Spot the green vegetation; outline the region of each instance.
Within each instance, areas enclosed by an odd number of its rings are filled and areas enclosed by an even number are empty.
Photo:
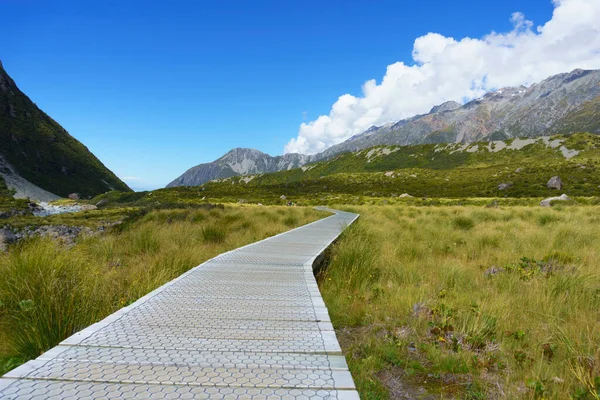
[[[362,216],[332,249],[330,266],[319,278],[320,287],[362,398],[373,399],[424,396],[423,390],[432,395],[453,398],[597,399],[600,394],[600,241],[597,228],[600,218],[600,208],[592,206],[556,206],[551,209],[518,206],[491,208],[476,206],[449,207],[379,206],[339,206]]]
[[[495,152],[490,150],[491,144],[486,142],[467,145],[449,144],[406,146],[382,146],[353,153],[342,154],[329,161],[312,164],[298,169],[256,176],[247,183],[239,176],[206,183],[199,187],[179,187],[139,193],[125,193],[113,192],[97,197],[94,201],[105,199],[111,205],[138,205],[174,202],[233,202],[242,201],[269,204],[283,204],[290,201],[305,205],[332,204],[367,204],[375,198],[397,203],[397,197],[403,193],[440,202],[444,199],[457,199],[496,198],[519,199],[531,203],[530,198],[542,198],[564,193],[570,196],[591,197],[600,195],[600,136],[582,133],[569,136],[555,136],[558,146],[551,147],[540,139],[519,149],[497,148]],[[547,181],[558,174],[564,183],[562,192],[547,188]],[[580,152],[575,156],[566,160],[561,151],[560,146]],[[498,188],[499,184],[509,182],[513,185],[504,190]],[[507,147],[516,142],[512,139],[505,142]],[[280,200],[280,195],[286,195],[286,200]]]
[[[362,399],[434,396],[454,398],[599,399],[600,383],[600,237],[597,233],[600,213],[600,136],[583,133],[526,143],[517,138],[494,144],[428,144],[408,147],[382,146],[343,155],[298,169],[243,179],[237,177],[211,182],[199,187],[179,187],[139,193],[112,191],[89,200],[100,209],[39,219],[30,215],[11,216],[4,222],[16,229],[42,224],[109,227],[105,234],[80,238],[72,248],[48,239],[23,240],[0,259],[0,350],[0,373],[34,357],[76,331],[122,307],[201,262],[223,252],[306,223],[324,215],[303,207],[278,207],[291,201],[300,205],[326,205],[360,213],[361,217],[330,250],[330,266],[317,278]],[[573,200],[544,208],[537,206],[542,198],[567,193]],[[16,204],[0,181],[0,211]],[[546,188],[546,182],[557,174],[565,184],[561,191]],[[244,203],[264,203],[274,207],[251,206]],[[499,183],[510,183],[504,191],[498,188]],[[240,203],[215,207],[213,203]],[[577,151],[571,159],[562,154]]]
[[[69,247],[50,239],[33,239],[14,244],[7,254],[0,254],[0,337],[0,375],[28,360],[36,357],[65,338],[128,304],[200,263],[221,253],[307,223],[326,215],[313,209],[296,207],[218,206],[207,206],[158,210],[140,209],[91,211],[42,219],[74,224],[88,216],[95,216],[87,224],[100,224],[101,219],[125,218],[123,222],[101,235],[80,238],[74,246]],[[12,225],[27,224],[17,217],[10,219]]]
[[[55,121],[38,108],[17,86],[0,65],[0,155],[10,162],[20,175],[40,187],[58,195],[66,197],[71,193],[78,193],[83,197],[93,196],[107,191],[111,189],[129,191],[128,187],[99,161],[85,146],[70,135]]]
[[[8,197],[13,195],[12,191],[9,190],[3,177],[1,175],[0,178],[0,196]]]

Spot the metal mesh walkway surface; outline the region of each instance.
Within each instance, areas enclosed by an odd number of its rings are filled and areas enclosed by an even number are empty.
[[[150,293],[137,301],[65,340],[56,347],[10,372],[0,379],[0,399],[7,399],[269,399],[355,399],[359,398],[313,275],[313,262],[358,215],[336,211],[334,215],[293,230],[215,257]]]

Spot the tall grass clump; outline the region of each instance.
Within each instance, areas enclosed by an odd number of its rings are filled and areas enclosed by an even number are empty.
[[[226,239],[227,235],[227,231],[224,227],[220,226],[212,225],[203,226],[201,231],[202,237],[205,242],[219,243],[223,243]]]
[[[23,244],[2,258],[0,264],[0,299],[2,303],[1,317],[2,329],[12,334],[6,336],[10,347],[16,355],[24,359],[33,358],[76,331],[88,325],[95,320],[102,305],[95,301],[99,278],[90,268],[89,261],[77,251],[58,246],[49,239],[38,239]]]
[[[457,229],[463,230],[466,231],[471,230],[475,225],[475,223],[473,219],[468,217],[462,216],[458,216],[452,219],[452,225]]]
[[[375,240],[363,226],[358,224],[349,226],[343,233],[341,242],[345,245],[334,245],[333,256],[330,262],[336,266],[325,271],[324,279],[332,280],[341,287],[351,289],[355,289],[368,284],[373,276],[374,264],[378,256],[377,246]]]

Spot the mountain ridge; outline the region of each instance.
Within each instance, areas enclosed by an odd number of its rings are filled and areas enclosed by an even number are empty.
[[[33,103],[29,97],[22,92],[6,71],[0,60],[0,155],[11,167],[11,176],[17,175],[32,184],[47,192],[63,197],[75,192],[84,197],[90,197],[111,190],[131,191],[132,190],[111,171],[79,141],[72,136],[59,124]],[[7,168],[4,168],[3,177],[9,182],[6,174]]]
[[[290,153],[274,157],[255,149],[243,148],[234,148],[218,159],[210,163],[200,164],[187,170],[185,173],[167,185],[167,187],[184,186],[196,186],[198,182],[204,182],[216,179],[228,178],[233,176],[274,172],[296,168],[305,164],[309,161],[310,156],[302,155],[295,153]]]
[[[432,143],[468,143],[525,137],[529,138],[585,131],[600,135],[600,70],[589,70],[577,69],[570,72],[554,75],[528,87],[522,86],[500,88],[462,105],[455,101],[447,101],[433,107],[430,112],[379,126],[374,126],[315,155],[296,154],[294,165],[300,166],[317,161],[326,160],[340,154],[382,145],[412,145]],[[167,187],[184,185],[195,186],[214,179],[227,178],[231,176],[273,172],[272,168],[231,171],[219,162],[224,156],[214,162],[202,164],[192,168],[171,183]],[[268,165],[278,165],[272,162]]]

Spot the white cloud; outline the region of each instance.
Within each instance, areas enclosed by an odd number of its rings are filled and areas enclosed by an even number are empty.
[[[321,115],[316,120],[301,124],[297,137],[289,141],[285,148],[285,153],[294,152],[313,154],[321,151],[367,129],[373,125],[379,125],[429,111],[432,107],[445,101],[477,98],[492,89],[534,83],[554,74],[570,71],[577,68],[590,69],[600,69],[600,0],[553,0],[555,8],[551,20],[537,28],[520,13],[514,13],[511,18],[513,29],[507,33],[491,33],[481,39],[465,38],[458,40],[435,33],[430,33],[415,40],[412,54],[415,65],[408,65],[398,62],[388,66],[385,75],[379,85],[374,79],[365,82],[362,88],[363,96],[357,97],[347,94],[340,96],[328,115]]]
[[[121,179],[124,181],[136,181],[134,182],[142,181],[142,178],[135,176],[123,176]]]

